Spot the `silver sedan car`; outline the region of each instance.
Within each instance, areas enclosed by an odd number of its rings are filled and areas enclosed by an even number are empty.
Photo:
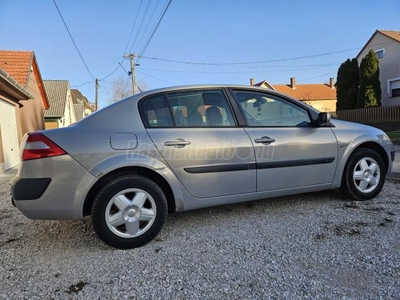
[[[94,229],[101,240],[114,247],[125,249],[142,246],[156,237],[163,227],[168,213],[287,195],[333,189],[340,189],[349,197],[356,200],[370,200],[379,194],[394,159],[394,147],[387,135],[379,129],[358,124],[331,119],[328,113],[320,112],[290,97],[266,89],[244,86],[201,85],[159,89],[128,97],[87,117],[70,127],[26,134],[22,146],[22,163],[12,185],[12,201],[25,216],[34,219],[79,219],[91,214]]]

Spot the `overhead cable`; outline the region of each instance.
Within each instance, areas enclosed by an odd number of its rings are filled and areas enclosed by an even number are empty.
[[[56,0],[53,0],[53,1],[60,16],[69,35],[83,63],[86,69],[92,78],[94,81],[95,79],[88,67],[76,44],[64,19],[57,5]]]

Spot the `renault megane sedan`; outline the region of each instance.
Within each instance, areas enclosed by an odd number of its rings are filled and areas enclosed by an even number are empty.
[[[329,113],[319,112],[297,100],[270,90],[246,86],[201,85],[167,88],[141,93],[119,101],[87,117],[70,127],[25,134],[21,150],[22,162],[12,185],[12,201],[25,216],[34,219],[79,219],[91,214],[94,229],[101,240],[114,247],[125,249],[142,246],[150,241],[162,230],[168,213],[300,193],[341,188],[349,197],[356,200],[370,200],[381,191],[387,172],[391,170],[395,154],[393,144],[385,133],[375,128],[338,120],[331,120]]]

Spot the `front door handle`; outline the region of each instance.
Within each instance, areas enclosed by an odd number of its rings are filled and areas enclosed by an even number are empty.
[[[177,148],[181,148],[191,144],[191,142],[180,138],[178,138],[171,141],[168,141],[164,142],[164,145],[167,146],[173,146]]]
[[[267,136],[263,136],[263,137],[259,139],[255,139],[255,141],[254,139],[255,143],[260,143],[268,145],[269,144],[275,142],[275,139],[271,138]]]

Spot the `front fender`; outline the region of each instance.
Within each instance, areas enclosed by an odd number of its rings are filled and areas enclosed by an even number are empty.
[[[351,155],[356,149],[365,144],[369,143],[373,143],[377,145],[383,149],[388,157],[389,165],[390,169],[391,162],[389,149],[387,149],[382,141],[377,136],[368,134],[363,135],[359,135],[349,142],[348,141],[338,140],[338,157],[340,160],[338,163],[337,171],[335,177],[332,188],[337,188],[341,186],[342,179],[345,168],[348,160]]]

